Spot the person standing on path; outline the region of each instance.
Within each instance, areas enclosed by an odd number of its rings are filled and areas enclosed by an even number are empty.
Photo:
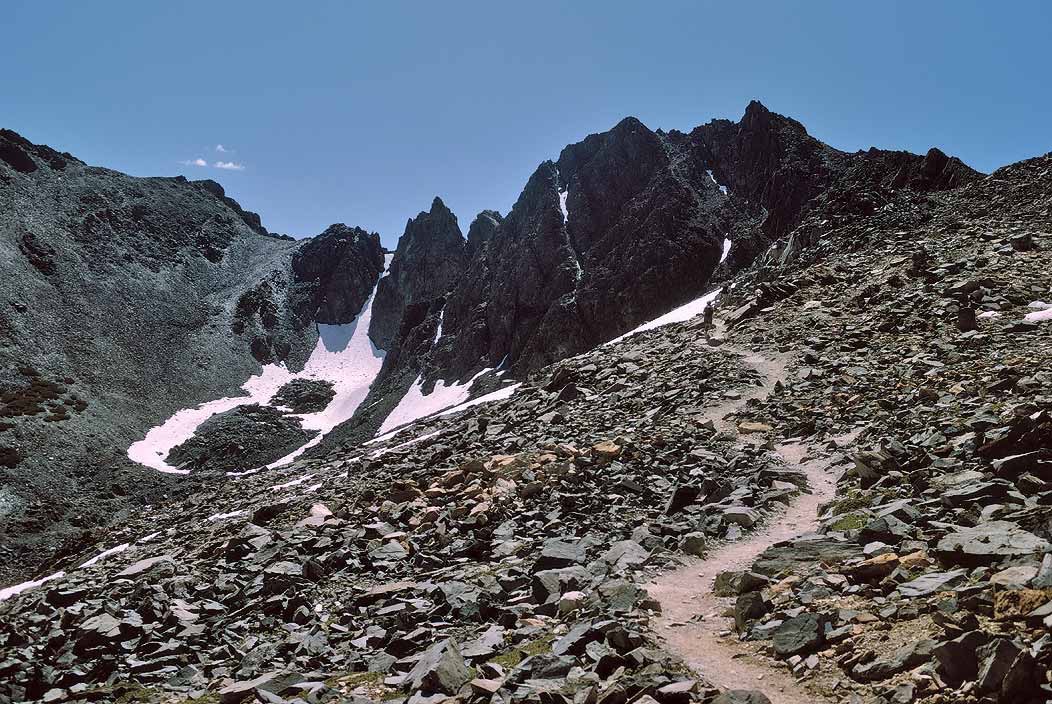
[[[709,302],[704,309],[703,314],[703,327],[707,338],[709,337],[711,328],[713,323],[714,313],[714,308],[712,302]]]

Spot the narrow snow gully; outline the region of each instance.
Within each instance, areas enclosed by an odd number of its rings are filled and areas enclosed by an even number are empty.
[[[720,546],[703,559],[686,558],[682,567],[659,574],[646,588],[661,605],[661,615],[652,622],[653,629],[669,650],[679,656],[692,668],[721,689],[756,689],[764,692],[774,704],[812,704],[830,701],[809,690],[807,682],[798,682],[788,670],[754,655],[733,633],[733,619],[722,616],[734,603],[734,599],[713,596],[712,589],[716,575],[723,571],[748,569],[756,558],[771,545],[818,529],[818,507],[835,495],[836,479],[825,460],[810,458],[811,448],[804,444],[781,443],[774,448],[788,467],[800,471],[806,478],[811,492],[797,496],[781,515],[771,517],[761,528],[738,541]],[[705,415],[721,433],[737,435],[736,425],[726,417],[743,408],[749,400],[765,398],[783,376],[790,359],[788,355],[767,356],[725,345],[722,349],[743,356],[743,362],[761,374],[764,384],[744,391],[740,397],[707,409]]]

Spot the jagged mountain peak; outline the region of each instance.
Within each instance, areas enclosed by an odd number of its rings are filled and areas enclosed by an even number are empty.
[[[467,252],[469,260],[476,257],[496,233],[504,218],[497,210],[483,210],[476,216],[469,227],[467,238]]]
[[[634,116],[625,116],[609,131],[615,134],[623,134],[641,131],[652,131],[640,120]]]
[[[447,212],[451,212],[443,201],[440,196],[436,195],[433,199],[429,213],[433,215],[443,211]]]
[[[407,221],[406,228],[399,240],[390,264],[389,275],[382,280],[377,290],[374,311],[370,324],[370,336],[377,346],[383,349],[390,349],[402,328],[402,317],[408,306],[443,296],[455,285],[467,263],[468,247],[456,217],[436,195],[429,211],[423,211]]]
[[[739,123],[742,129],[747,130],[778,129],[788,129],[806,136],[810,137],[806,128],[802,123],[788,116],[773,111],[757,100],[752,100],[747,106]]]

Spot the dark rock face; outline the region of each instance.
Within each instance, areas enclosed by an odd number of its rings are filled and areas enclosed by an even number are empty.
[[[564,229],[559,204],[557,173],[554,163],[546,162],[533,175],[510,213],[490,240],[484,256],[477,255],[445,307],[444,327],[456,336],[458,343],[441,365],[459,379],[477,366],[494,366],[508,354],[520,355],[545,314],[564,296],[572,292],[575,284],[574,264],[576,260]],[[571,304],[568,298],[560,304],[565,308]],[[573,349],[570,341],[563,349]]]
[[[544,162],[532,176],[515,206],[503,221],[481,216],[468,241],[488,242],[485,248],[472,246],[473,258],[463,282],[451,295],[445,322],[460,344],[441,363],[459,378],[477,366],[494,366],[505,358],[519,370],[531,369],[586,349],[699,294],[719,264],[723,237],[746,222],[759,219],[759,210],[732,201],[708,174],[704,155],[684,136],[651,131],[634,118],[627,118],[610,131],[592,136],[563,150],[558,162]]]
[[[16,171],[25,174],[31,173],[37,170],[37,160],[41,160],[43,166],[47,166],[54,170],[63,170],[69,162],[79,165],[84,163],[67,153],[60,153],[44,145],[35,145],[10,129],[0,129],[0,160]]]
[[[920,192],[939,191],[963,186],[981,175],[955,158],[950,158],[935,148],[924,157],[906,152],[874,149],[852,154],[841,152],[810,136],[802,124],[792,119],[772,112],[756,100],[749,104],[740,122],[714,120],[692,131],[689,140],[722,183],[726,183],[734,195],[762,207],[766,213],[761,226],[731,250],[731,261],[736,266],[747,265],[772,241],[787,234],[813,209],[832,200],[840,200],[854,212],[870,214],[887,200],[886,191],[905,188]]]
[[[381,349],[390,349],[403,324],[403,315],[408,305],[424,303],[445,295],[462,277],[467,261],[466,243],[456,218],[440,199],[436,197],[429,212],[422,212],[408,222],[395,251],[388,275],[381,280],[378,286],[369,333],[372,340]]]
[[[298,419],[286,417],[279,409],[252,404],[239,406],[229,411],[214,416],[203,423],[192,438],[172,449],[168,458],[173,465],[188,468],[193,472],[200,471],[220,472],[249,470],[277,460],[308,441],[314,433],[303,430]]]
[[[503,218],[499,212],[492,210],[484,210],[476,216],[469,228],[466,249],[466,253],[469,259],[482,254],[490,241],[498,231]]]
[[[505,220],[482,213],[469,234],[470,263],[461,284],[450,294],[444,330],[457,336],[457,349],[439,353],[439,366],[458,379],[472,370],[507,360],[517,372],[526,371],[590,348],[705,292],[720,262],[724,237],[731,240],[730,270],[747,265],[774,240],[787,234],[811,210],[830,199],[851,212],[871,212],[887,201],[887,193],[904,187],[921,193],[959,187],[974,180],[979,174],[935,149],[925,156],[877,150],[852,154],[840,152],[811,137],[800,123],[772,112],[754,100],[738,123],[718,119],[687,133],[653,131],[629,117],[610,130],[564,148],[557,162],[544,162],[533,175]]]
[[[435,363],[435,351],[439,344],[452,348],[461,344],[456,337],[446,336],[444,342],[438,340],[448,293],[463,277],[468,258],[469,245],[465,241],[455,217],[439,198],[435,198],[429,212],[422,212],[409,221],[393,255],[388,274],[379,280],[373,305],[369,334],[374,345],[386,351],[382,367],[356,417],[323,440],[326,446],[351,438],[359,440],[369,438],[419,375],[426,374],[429,378],[423,390],[430,393],[437,378],[450,378],[448,370]],[[496,229],[500,216],[495,213],[482,213],[472,226],[472,236],[477,257],[484,256],[486,242]]]
[[[762,205],[769,212],[762,226],[762,232],[772,239],[785,233],[797,221],[806,204],[817,196],[832,180],[837,172],[844,168],[847,156],[811,137],[799,122],[772,112],[756,100],[749,105],[738,124],[728,120],[715,120],[697,128],[690,135],[695,146],[713,165],[714,175],[737,196]]]
[[[294,283],[290,305],[302,321],[312,320],[324,324],[348,324],[357,317],[383,269],[383,254],[378,234],[336,223],[317,236],[303,244],[291,259]]]
[[[713,205],[719,202],[716,184],[698,179],[700,189],[672,173],[669,141],[630,118],[603,135],[595,135],[564,150],[557,165],[547,161],[534,173],[522,195],[489,243],[484,256],[476,256],[463,283],[452,295],[446,321],[461,342],[448,365],[462,375],[481,359],[483,365],[494,365],[506,357],[524,368],[532,368],[593,346],[649,313],[681,301],[684,279],[707,280],[719,258],[720,242],[714,222],[704,220],[699,193],[708,190]],[[674,249],[680,257],[669,257]]]
[[[262,225],[260,217],[257,213],[250,211],[244,210],[237,201],[227,196],[222,185],[215,181],[210,179],[191,181],[192,184],[209,192],[239,215],[246,225],[259,234],[264,235],[270,235],[266,228]]]

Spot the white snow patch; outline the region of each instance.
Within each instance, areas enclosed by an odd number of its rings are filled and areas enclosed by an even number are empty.
[[[567,244],[573,255],[573,261],[575,281],[580,281],[583,275],[583,268],[580,262],[580,255],[575,250],[567,235]],[[560,209],[564,219],[564,224],[568,224],[569,214],[567,203],[569,189],[558,191]]]
[[[377,435],[382,435],[396,428],[403,426],[447,408],[464,402],[469,398],[471,385],[478,377],[492,369],[486,368],[476,374],[469,380],[461,384],[454,383],[448,384],[443,380],[438,380],[430,394],[424,394],[422,390],[423,382],[422,377],[418,376],[409,389],[377,431]]]
[[[60,571],[37,580],[29,581],[23,583],[0,589],[0,602],[28,590],[38,587],[49,581],[61,578],[65,576],[65,572]]]
[[[728,190],[726,186],[719,184],[714,175],[712,170],[706,170],[707,174],[712,181],[712,182],[716,184],[724,195],[728,195]]]
[[[94,557],[79,565],[80,568],[89,567],[110,556],[124,552],[131,545],[128,543],[124,543],[115,547],[105,550]]]
[[[716,300],[723,288],[717,288],[696,299],[685,304],[657,318],[642,324],[632,330],[605,343],[605,345],[613,344],[636,334],[663,326],[688,320],[702,313],[707,305]]]
[[[721,256],[720,263],[724,262],[727,258],[729,254],[732,245],[732,241],[728,238],[725,237],[723,243],[723,248]]]
[[[440,311],[440,315],[436,332],[432,347],[436,345],[441,338],[444,319],[444,308]]]
[[[260,374],[252,377],[241,386],[246,395],[219,399],[177,412],[162,424],[148,431],[144,439],[132,444],[126,452],[130,460],[164,473],[187,474],[189,470],[173,467],[166,462],[167,456],[173,448],[189,439],[204,421],[216,414],[231,410],[239,405],[256,403],[266,404],[274,394],[291,376],[284,366],[268,365],[263,367]]]
[[[133,444],[128,451],[129,459],[162,472],[186,474],[190,471],[173,467],[165,461],[171,449],[190,438],[201,424],[213,415],[230,410],[239,405],[257,403],[265,406],[282,386],[296,378],[325,380],[333,383],[334,397],[323,411],[298,415],[304,428],[319,431],[310,441],[266,467],[272,468],[289,462],[317,443],[337,425],[349,419],[364,399],[383,362],[385,352],[371,343],[368,332],[376,290],[375,286],[360,312],[353,322],[343,325],[318,324],[319,339],[303,370],[293,375],[283,364],[264,366],[260,374],[252,377],[241,388],[247,395],[220,399],[179,411],[161,425],[150,430],[144,439]],[[383,277],[387,275],[393,254],[386,254]],[[231,476],[240,476],[255,470],[244,472],[230,472]]]
[[[990,319],[1000,317],[1001,313],[997,311],[986,311],[977,315],[977,318],[984,319]]]
[[[1052,307],[1034,311],[1025,315],[1024,320],[1031,322],[1041,322],[1052,321]]]
[[[1024,316],[1024,320],[1031,322],[1039,322],[1052,321],[1052,303],[1041,301],[1034,301],[1028,304],[1028,308],[1032,311]]]
[[[516,383],[475,398],[451,408],[445,410],[438,414],[440,416],[447,416],[477,405],[508,398],[514,394],[517,389],[521,386],[521,383]]]
[[[159,535],[161,535],[159,531],[147,535],[140,538],[135,542],[139,544],[148,543]]]
[[[245,515],[247,515],[247,510],[238,510],[231,512],[214,514],[208,517],[207,520],[212,521],[218,521]]]
[[[382,456],[390,452],[408,447],[438,435],[444,430],[440,429],[435,431],[416,437],[390,448],[383,448],[372,453],[368,457],[372,459]],[[368,442],[377,442],[381,438],[376,438]],[[395,431],[395,432],[382,437],[389,437],[399,431]]]
[[[580,258],[576,251],[571,247],[572,252],[573,250],[573,260],[575,281],[579,282],[583,275],[583,268],[580,262]]]
[[[287,482],[272,486],[271,490],[278,490],[301,484],[313,478],[314,474],[309,474]]]

